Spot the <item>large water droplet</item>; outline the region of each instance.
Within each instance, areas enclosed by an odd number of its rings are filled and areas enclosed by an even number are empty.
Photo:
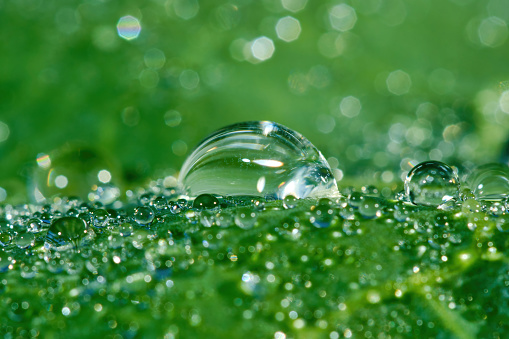
[[[459,195],[459,179],[457,173],[450,167],[444,163],[436,161],[428,161],[420,163],[409,172],[405,181],[405,193],[410,202],[417,205],[436,206],[452,199],[458,199]]]
[[[179,178],[179,186],[190,196],[196,196],[205,193],[223,195],[256,195],[271,198],[284,199],[287,195],[292,195],[299,199],[309,197],[338,196],[337,186],[328,163],[320,152],[305,138],[300,134],[277,123],[265,121],[245,122],[225,127],[217,131],[200,143],[183,165]]]
[[[76,217],[63,217],[58,219],[57,219],[51,224],[46,237],[46,245],[49,247],[53,247],[59,250],[68,248],[72,246],[77,250],[80,239],[87,233],[86,225],[87,226],[85,221]]]
[[[482,201],[501,201],[505,199],[509,196],[509,167],[503,164],[491,163],[476,168],[469,176],[467,182],[472,190],[477,200]]]

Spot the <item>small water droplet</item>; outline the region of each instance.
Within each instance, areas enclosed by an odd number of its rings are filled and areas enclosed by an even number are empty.
[[[366,196],[362,201],[362,202],[359,207],[359,212],[364,218],[369,219],[377,218],[381,216],[382,216],[382,210],[383,208],[381,199],[370,196]]]
[[[151,207],[147,206],[142,206],[135,208],[133,216],[134,221],[140,225],[145,226],[149,224],[153,221],[155,216],[154,212]]]
[[[241,208],[237,209],[235,216],[234,221],[237,226],[241,228],[248,229],[253,227],[257,220],[257,213],[250,208],[248,207],[244,207],[246,208]]]
[[[206,227],[210,227],[214,225],[215,223],[216,216],[215,212],[208,210],[204,210],[200,212],[199,213],[199,219],[201,224]]]
[[[72,246],[76,250],[81,239],[87,232],[87,226],[85,221],[76,217],[63,217],[53,221],[53,222],[49,228],[46,238],[46,244],[49,248],[53,247],[59,250],[66,249]]]
[[[24,249],[31,247],[35,244],[35,236],[33,233],[27,232],[23,232],[17,234],[14,240],[14,242],[19,248]]]
[[[217,226],[222,227],[227,227],[231,226],[234,222],[234,218],[232,213],[228,210],[224,210],[217,213],[215,220]]]
[[[332,207],[327,205],[319,205],[312,208],[310,220],[313,225],[318,228],[325,228],[330,226],[334,218],[334,211]]]
[[[336,183],[330,168],[322,154],[305,138],[298,133],[274,122],[262,121],[241,123],[229,126],[217,131],[203,141],[188,158],[180,171],[179,182],[180,187],[190,196],[195,196],[206,193],[226,196],[231,195],[259,195],[284,199],[287,195],[292,195],[299,199],[307,197],[332,196],[338,196]]]
[[[452,199],[458,199],[459,195],[459,179],[457,173],[450,167],[444,163],[436,161],[426,161],[415,166],[408,174],[405,181],[405,192],[409,201],[416,205],[437,206]]]
[[[297,205],[297,199],[296,197],[292,195],[287,195],[283,200],[283,205],[285,209],[291,209],[296,207]]]
[[[12,236],[10,231],[6,230],[2,230],[4,231],[0,231],[0,246],[2,246],[4,247],[10,244],[12,240]]]
[[[475,196],[478,201],[501,201],[509,197],[509,167],[503,164],[491,163],[476,168],[468,177],[467,181]]]
[[[359,208],[361,205],[364,199],[364,197],[361,192],[357,192],[353,191],[355,192],[350,193],[348,197],[348,204],[354,208]]]
[[[104,209],[97,209],[92,212],[91,211],[92,217],[92,223],[94,226],[98,228],[102,228],[108,225],[109,217],[109,213]]]
[[[217,198],[210,194],[201,194],[194,200],[193,204],[193,208],[197,209],[198,210],[204,210],[206,209],[211,210],[215,210],[219,209],[220,206],[219,201]]]
[[[119,227],[119,234],[124,237],[128,237],[128,236],[132,235],[133,231],[133,227],[131,224],[126,222],[127,223],[122,223]]]

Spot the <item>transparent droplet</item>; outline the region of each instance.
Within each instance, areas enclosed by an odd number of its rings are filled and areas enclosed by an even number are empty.
[[[176,202],[173,201],[169,202],[169,209],[172,214],[179,214],[181,211],[181,206]]]
[[[92,212],[92,222],[94,226],[98,228],[102,228],[108,225],[109,217],[109,213],[104,209],[97,209]]]
[[[168,203],[166,198],[162,197],[157,197],[152,201],[150,205],[160,211],[168,208]]]
[[[359,207],[359,212],[364,218],[369,219],[377,218],[382,216],[382,204],[380,199],[374,197],[366,196],[361,203]]]
[[[479,201],[501,201],[507,199],[509,196],[509,168],[506,164],[490,163],[476,168],[468,177],[467,182],[476,198]]]
[[[355,208],[359,208],[363,202],[364,198],[364,196],[359,192],[352,192],[348,197],[348,204],[351,206]]]
[[[206,227],[210,227],[214,225],[215,224],[216,214],[212,211],[208,210],[204,210],[199,213],[199,219],[201,224]]]
[[[54,221],[49,228],[46,238],[46,246],[60,250],[68,249],[70,247],[78,248],[79,242],[81,239],[87,232],[86,222],[80,218],[74,217],[62,217]]]
[[[24,249],[31,247],[35,244],[35,236],[33,233],[27,232],[23,232],[18,234],[17,234],[14,240],[14,242],[19,248]]]
[[[222,227],[229,227],[234,223],[234,219],[233,215],[231,211],[226,210],[224,211],[220,211],[216,216],[215,221],[217,226]]]
[[[4,247],[10,244],[12,240],[12,235],[10,231],[6,230],[2,230],[1,232],[0,230],[0,246]]]
[[[405,192],[408,200],[416,205],[437,206],[452,199],[458,199],[459,195],[459,179],[457,173],[450,167],[444,163],[436,161],[426,161],[415,166],[408,174],[405,181]]]
[[[289,209],[295,208],[297,205],[297,199],[296,197],[292,195],[287,195],[283,200],[283,204],[284,208]]]
[[[331,206],[325,205],[319,205],[317,206],[316,206],[312,209],[311,214],[310,220],[313,225],[318,228],[325,228],[330,226],[334,218],[334,211]]]
[[[217,198],[210,194],[201,194],[194,200],[193,204],[193,208],[197,209],[198,210],[217,210],[220,206],[219,202]]]
[[[119,191],[103,192],[105,189],[98,189],[99,187],[106,186],[101,180],[103,180],[106,172],[111,176],[109,180],[116,180],[118,176],[113,168],[113,164],[105,157],[93,149],[76,145],[64,147],[48,154],[40,154],[37,160],[37,164],[30,179],[29,193],[33,201],[39,203],[44,202],[55,196],[75,196],[88,199],[91,192],[94,196],[97,195],[97,200],[103,199],[111,201],[118,197]]]
[[[44,229],[42,221],[38,218],[32,218],[27,221],[26,226],[28,232],[37,233],[43,230]]]
[[[180,187],[190,196],[197,196],[204,193],[228,196],[242,195],[261,196],[272,199],[284,199],[288,194],[300,199],[308,197],[338,196],[336,183],[329,166],[322,154],[305,138],[298,133],[274,122],[264,121],[257,122],[246,122],[226,127],[214,133],[203,141],[188,158],[180,171],[179,182]]]
[[[153,221],[155,216],[154,212],[151,207],[145,206],[142,206],[135,208],[133,216],[134,221],[140,225],[145,226],[149,224]]]
[[[239,208],[236,212],[235,216],[234,221],[237,226],[241,228],[248,229],[253,227],[257,220],[257,213],[250,208],[249,207],[245,207],[243,208]]]
[[[133,226],[129,223],[122,223],[119,227],[119,234],[124,237],[128,237],[128,236],[132,235],[133,231]]]

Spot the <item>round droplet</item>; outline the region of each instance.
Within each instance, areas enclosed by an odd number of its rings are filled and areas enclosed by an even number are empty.
[[[234,220],[236,225],[241,228],[248,229],[253,227],[257,220],[257,213],[250,208],[248,207],[246,208],[239,208],[236,212]]]
[[[231,195],[260,195],[266,198],[284,199],[288,194],[300,199],[308,197],[333,196],[338,196],[336,183],[329,166],[322,154],[302,135],[279,124],[267,121],[256,122],[245,122],[229,126],[217,131],[203,141],[188,158],[180,171],[179,182],[180,188],[190,196],[196,196],[206,193],[226,196]]]
[[[212,195],[210,194],[201,194],[194,200],[193,204],[193,208],[200,210],[208,209],[211,210],[218,209],[220,205],[218,199]]]
[[[26,226],[28,232],[37,233],[43,230],[44,229],[42,221],[38,218],[32,218],[27,221]]]
[[[353,207],[355,208],[359,208],[363,202],[364,198],[364,196],[359,192],[352,192],[348,197],[348,204]]]
[[[283,205],[285,209],[291,209],[296,207],[297,205],[297,199],[296,197],[292,195],[287,195],[283,200]]]
[[[151,207],[145,206],[141,206],[136,208],[135,208],[133,216],[134,221],[140,225],[145,226],[151,223],[154,219],[155,215],[154,216],[154,212]]]
[[[437,206],[452,199],[458,199],[459,195],[459,179],[457,173],[450,167],[444,163],[436,161],[428,161],[419,164],[412,169],[408,174],[405,181],[405,191],[407,199],[412,203],[416,205]]]
[[[468,177],[467,182],[476,198],[479,201],[502,201],[509,197],[509,166],[502,164],[493,163],[481,166],[475,169]]]
[[[24,249],[31,247],[35,244],[35,236],[33,233],[27,232],[23,232],[18,234],[17,234],[14,240],[14,242],[19,248]]]
[[[2,246],[4,247],[10,244],[12,240],[12,236],[10,231],[6,230],[2,231],[0,231],[0,246]]]
[[[96,209],[91,212],[92,214],[92,223],[95,227],[100,228],[102,228],[108,225],[109,218],[110,220],[109,213],[104,209]]]
[[[381,216],[382,214],[382,204],[380,199],[370,196],[366,196],[362,201],[359,207],[359,212],[364,218],[369,219],[377,218]]]
[[[224,210],[217,213],[215,220],[217,226],[222,227],[228,227],[232,225],[234,223],[233,216],[232,212],[228,210]]]
[[[168,203],[166,198],[162,197],[157,197],[151,202],[151,206],[152,206],[158,210],[160,211],[164,210],[168,208]]]
[[[129,223],[122,223],[119,227],[119,234],[124,237],[128,237],[128,236],[132,235],[133,231],[133,226]]]
[[[201,224],[206,227],[210,227],[214,225],[215,223],[216,216],[215,212],[209,210],[205,210],[200,212],[199,213],[199,219]]]
[[[46,243],[49,247],[53,247],[59,250],[62,249],[66,249],[72,245],[77,249],[80,240],[87,232],[86,226],[87,226],[85,221],[76,217],[63,217],[53,221],[53,222],[49,228],[46,238]]]
[[[37,164],[30,179],[29,194],[34,202],[38,203],[43,202],[54,196],[76,196],[87,199],[90,192],[94,197],[103,191],[93,193],[93,188],[97,191],[100,186],[110,183],[114,178],[117,182],[119,177],[113,169],[113,164],[105,157],[93,149],[76,145],[64,147],[48,154],[40,154],[37,159]]]
[[[318,228],[325,228],[330,226],[334,218],[334,211],[332,207],[327,205],[319,205],[317,206],[316,206],[312,209],[311,214],[310,220],[313,225]]]

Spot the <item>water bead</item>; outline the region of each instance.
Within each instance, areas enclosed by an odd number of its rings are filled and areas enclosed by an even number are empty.
[[[296,207],[297,205],[297,199],[296,197],[292,195],[287,195],[283,200],[283,205],[285,209],[291,209]]]
[[[478,201],[501,201],[506,199],[509,195],[509,168],[506,164],[490,163],[476,168],[468,177],[467,182],[471,189],[474,195]]]
[[[444,163],[436,161],[426,161],[415,166],[408,174],[405,181],[405,193],[408,200],[415,205],[438,206],[447,201],[454,199],[458,199],[459,195],[459,179],[457,173],[450,167]]]
[[[214,225],[215,224],[216,214],[215,212],[208,210],[204,210],[200,212],[199,213],[199,219],[201,224],[206,227],[210,227]]]
[[[196,210],[213,209],[217,209],[220,207],[219,200],[214,196],[210,194],[201,194],[194,200],[193,204],[193,208],[198,209]]]
[[[367,197],[364,197],[359,207],[359,212],[363,217],[367,219],[371,219],[379,217],[382,215],[382,204],[381,199],[375,197],[369,196],[365,196]]]
[[[359,192],[352,192],[348,197],[348,204],[353,207],[355,208],[359,208],[361,205],[364,199],[364,196]]]
[[[313,225],[318,228],[325,228],[330,226],[334,218],[334,211],[332,207],[327,205],[319,205],[312,208],[310,220]]]
[[[218,212],[215,218],[216,225],[220,227],[227,227],[231,226],[234,222],[234,217],[231,211],[227,210],[223,210],[223,211]]]
[[[97,209],[90,213],[92,213],[92,222],[95,227],[100,228],[107,226],[110,218],[109,213],[104,209]]]
[[[125,222],[127,223],[122,223],[119,227],[119,234],[123,237],[127,237],[133,234],[133,226],[129,223]]]
[[[151,207],[145,206],[142,206],[135,208],[133,216],[134,221],[140,225],[145,226],[149,224],[153,221],[155,216],[154,212]]]
[[[87,226],[85,221],[76,217],[63,217],[53,221],[53,222],[49,228],[46,238],[46,245],[49,247],[54,247],[57,249],[65,249],[72,245],[77,249],[79,241],[87,232]]]
[[[24,249],[31,247],[35,244],[35,236],[33,233],[27,232],[24,232],[17,234],[15,238],[14,237],[14,242],[19,248]]]
[[[255,224],[257,220],[257,213],[250,208],[248,207],[244,207],[237,209],[237,210],[235,214],[234,221],[237,226],[241,228],[246,229],[252,228]]]
[[[256,121],[236,124],[218,130],[201,142],[184,163],[179,176],[179,186],[188,195],[193,197],[202,194],[216,194],[226,196],[244,195],[259,196],[272,199],[284,199],[288,194],[300,199],[308,197],[338,196],[337,186],[328,163],[320,152],[302,135],[277,123],[266,121]]]

